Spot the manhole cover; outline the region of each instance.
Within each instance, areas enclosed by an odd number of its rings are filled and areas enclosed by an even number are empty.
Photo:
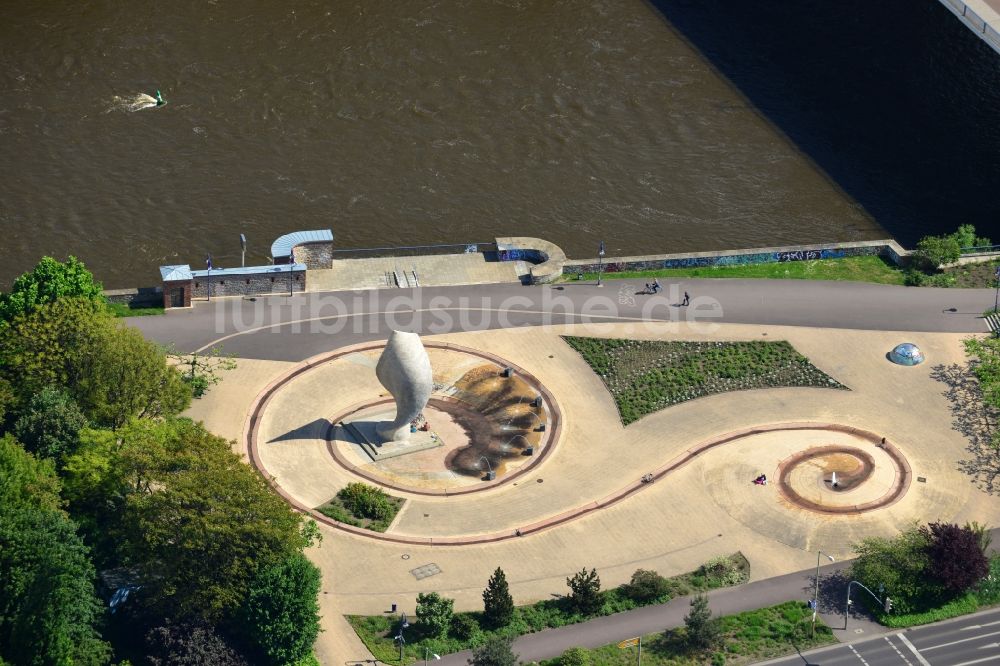
[[[416,568],[410,571],[411,574],[418,580],[420,580],[441,573],[441,570],[438,565],[434,563],[430,563]]]

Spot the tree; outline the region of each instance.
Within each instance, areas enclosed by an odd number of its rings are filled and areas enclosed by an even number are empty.
[[[0,336],[0,372],[15,390],[19,403],[26,404],[31,396],[48,387],[64,388],[72,395],[76,395],[76,388],[83,380],[81,364],[84,356],[96,344],[95,340],[113,325],[113,319],[99,303],[84,299],[62,299],[53,303],[40,306],[25,314],[20,314],[11,321]]]
[[[15,435],[28,451],[42,458],[51,458],[59,467],[65,457],[76,451],[80,431],[88,424],[86,418],[69,395],[57,388],[47,387],[32,397],[25,412],[16,422],[14,428]]]
[[[980,536],[972,529],[960,527],[956,524],[932,523],[921,529],[928,541],[929,573],[940,582],[946,590],[953,594],[958,594],[972,587],[989,574],[989,562],[981,547]]]
[[[852,565],[850,576],[872,589],[878,589],[883,586],[899,613],[910,613],[922,608],[940,598],[942,587],[938,581],[926,574],[930,563],[928,534],[914,525],[894,538],[868,537],[855,546],[857,557]]]
[[[200,398],[207,392],[209,388],[222,380],[221,372],[232,370],[236,368],[236,362],[232,355],[223,355],[221,347],[216,347],[206,352],[201,353],[183,354],[176,352],[171,346],[165,349],[167,355],[182,371],[182,379],[191,386],[194,398]]]
[[[72,664],[87,666],[108,663],[109,649],[97,633],[96,626],[101,618],[102,608],[94,593],[94,567],[72,521],[59,508],[59,485],[50,462],[36,460],[8,436],[0,439],[0,658],[25,665]]]
[[[184,410],[191,401],[191,388],[185,384],[176,368],[167,364],[164,352],[156,345],[144,339],[139,331],[115,320],[115,325],[106,330],[89,352],[81,369],[81,381],[75,388],[82,407],[95,422],[113,429],[120,427],[132,418],[171,416]]]
[[[200,624],[174,624],[169,622],[148,631],[145,637],[146,647],[146,658],[151,666],[248,666],[246,659],[220,636],[212,625]]]
[[[717,620],[713,618],[708,603],[707,594],[696,594],[690,602],[690,610],[684,619],[686,630],[686,637],[689,644],[695,649],[706,650],[713,648],[719,643],[721,635],[720,628]]]
[[[914,256],[926,271],[936,271],[941,265],[953,263],[958,260],[961,255],[961,247],[954,236],[925,236],[918,243]]]
[[[295,663],[310,654],[319,631],[319,617],[318,596],[321,578],[320,570],[300,552],[295,552],[285,560],[260,571],[250,587],[249,592],[237,616],[241,631],[256,648],[265,663],[279,665]]]
[[[585,568],[565,580],[572,591],[570,598],[573,607],[580,613],[584,615],[591,615],[596,613],[600,610],[603,603],[603,596],[601,592],[601,582],[596,570],[592,568],[589,573]]]
[[[117,429],[131,417],[168,416],[183,410],[190,403],[190,389],[181,379],[177,370],[167,364],[164,352],[156,345],[145,340],[140,333],[112,317],[101,303],[80,299],[61,299],[56,302],[39,306],[30,313],[16,316],[0,339],[0,372],[15,390],[21,405],[27,404],[32,396],[47,387],[63,388],[73,398],[90,421]]]
[[[970,224],[960,225],[957,231],[952,234],[952,235],[961,248],[992,246],[992,242],[989,238],[977,236],[975,226]]]
[[[513,618],[514,610],[513,598],[510,594],[504,571],[498,567],[489,580],[486,588],[483,593],[484,609],[484,618],[488,626],[495,628],[507,626]]]
[[[435,637],[443,636],[449,628],[454,611],[454,600],[442,597],[436,592],[418,594],[416,612],[420,625],[426,628],[428,635]]]
[[[98,301],[102,294],[102,284],[94,281],[93,276],[76,257],[69,256],[65,262],[60,262],[46,255],[33,270],[16,278],[9,293],[0,294],[0,321],[10,321],[19,315],[29,313],[37,307],[64,297],[81,297]]]
[[[624,592],[631,599],[639,603],[647,603],[670,596],[670,584],[668,580],[654,571],[639,569],[634,572],[629,583],[624,586]]]
[[[516,666],[518,659],[512,648],[513,638],[494,634],[488,637],[484,643],[472,650],[472,659],[468,662],[473,666]]]
[[[206,431],[202,425],[183,418],[170,418],[162,421],[134,420],[118,431],[83,431],[80,451],[67,460],[64,471],[72,511],[88,516],[87,530],[111,559],[136,563],[144,580],[140,598],[147,607],[177,620],[197,618],[212,622],[240,607],[259,571],[283,561],[306,545],[299,516],[270,488],[264,479],[232,452],[227,441]]]

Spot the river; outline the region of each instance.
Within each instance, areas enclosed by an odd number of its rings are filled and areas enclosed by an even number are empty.
[[[110,287],[156,284],[160,263],[201,264],[209,252],[219,267],[239,264],[239,233],[249,238],[248,263],[266,263],[271,240],[294,229],[332,228],[340,248],[487,241],[498,235],[538,235],[559,244],[573,257],[593,256],[601,239],[611,255],[896,237],[905,242],[970,220],[987,232],[1000,213],[1000,203],[984,196],[1000,182],[997,57],[934,0],[871,2],[817,0],[750,3],[738,0],[396,0],[389,2],[214,0],[53,2],[6,2],[0,11],[0,288],[44,255],[76,254]],[[130,99],[161,90],[166,106],[129,111]]]

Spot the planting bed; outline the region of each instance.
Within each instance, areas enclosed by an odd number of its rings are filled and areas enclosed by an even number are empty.
[[[651,341],[563,336],[564,340],[575,349],[602,379],[616,402],[622,422],[626,425],[670,405],[708,395],[740,390],[796,386],[846,389],[841,384],[818,369],[785,341],[714,342]]]

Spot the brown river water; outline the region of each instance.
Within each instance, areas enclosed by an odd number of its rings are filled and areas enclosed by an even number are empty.
[[[299,229],[332,228],[341,247],[483,242],[500,235],[536,235],[558,243],[573,257],[593,257],[602,238],[613,255],[896,237],[905,242],[971,220],[985,231],[1000,218],[1000,204],[982,198],[1000,175],[997,112],[997,57],[933,0],[891,0],[873,10],[865,2],[817,0],[752,3],[733,0],[410,0],[347,2],[330,0],[10,1],[0,9],[0,289],[44,254],[79,256],[108,287],[155,284],[160,263],[203,264],[206,252],[225,268],[239,263],[239,233],[249,237],[248,263],[266,263],[270,242],[280,234]],[[160,89],[167,105],[136,110],[140,96]],[[975,70],[957,83],[949,76],[957,63]]]

